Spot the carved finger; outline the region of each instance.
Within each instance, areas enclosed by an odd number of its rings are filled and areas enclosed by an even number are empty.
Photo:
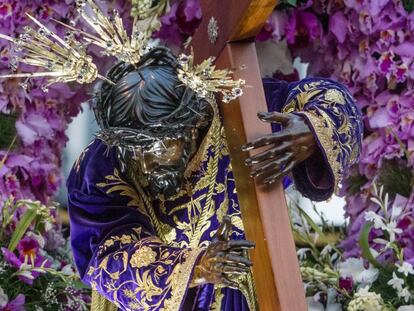
[[[259,112],[258,115],[259,119],[265,122],[279,123],[283,125],[287,125],[289,123],[290,119],[289,115],[283,113],[272,111],[274,112]]]
[[[282,171],[277,174],[271,176],[267,178],[263,181],[264,184],[269,185],[276,183],[279,180],[286,175],[293,169],[296,164],[296,161],[292,161],[285,166]]]
[[[237,289],[239,288],[238,284],[234,281],[230,280],[225,274],[222,274],[221,281],[221,282],[224,286],[234,289],[238,290]]]
[[[290,141],[286,141],[281,144],[271,149],[253,156],[245,160],[245,164],[249,166],[274,158],[275,156],[279,154],[284,153],[289,150],[293,147],[293,143]]]
[[[217,260],[220,261],[223,263],[230,265],[246,266],[248,267],[252,266],[252,262],[248,259],[242,256],[228,254],[223,258]]]
[[[232,226],[230,217],[226,216],[224,216],[221,224],[215,236],[215,239],[218,241],[227,242],[229,239],[230,233],[231,235]]]
[[[290,131],[286,130],[282,130],[282,131],[268,135],[259,138],[249,143],[248,143],[242,147],[242,151],[248,151],[265,146],[272,144],[279,144],[285,141],[287,141],[291,140],[293,136],[292,135]]]
[[[228,274],[236,274],[240,275],[247,274],[250,272],[250,268],[249,267],[245,267],[229,265],[225,265],[222,272]]]
[[[256,169],[251,172],[251,176],[254,177],[258,178],[259,180],[264,178],[264,176],[277,173],[281,171],[281,168],[294,158],[294,157],[293,153],[287,153],[285,154],[280,156],[268,163]]]
[[[251,249],[255,247],[255,243],[251,241],[245,240],[231,240],[227,242],[227,250],[233,251],[236,250],[242,250]]]

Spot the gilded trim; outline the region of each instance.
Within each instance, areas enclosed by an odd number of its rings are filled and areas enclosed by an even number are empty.
[[[334,125],[330,121],[329,117],[318,116],[317,114],[311,111],[298,112],[298,113],[304,115],[310,123],[314,131],[317,136],[319,144],[327,160],[335,180],[334,183],[334,189],[335,193],[338,193],[338,188],[340,183],[342,179],[342,169],[341,164],[339,158],[339,148],[335,146],[335,142],[333,138],[334,134]]]
[[[199,257],[204,250],[196,248],[187,253],[187,257],[184,263],[175,270],[170,277],[171,281],[172,293],[170,298],[165,300],[164,307],[159,311],[179,311],[182,305],[189,286],[194,268]]]

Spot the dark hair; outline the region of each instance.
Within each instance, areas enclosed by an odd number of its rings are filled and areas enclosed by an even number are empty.
[[[102,130],[106,130],[110,128],[125,128],[148,131],[153,127],[174,128],[186,126],[196,126],[197,121],[205,112],[208,103],[180,81],[177,75],[178,61],[168,48],[158,47],[147,53],[136,66],[123,63],[119,63],[112,68],[107,76],[115,85],[103,81],[99,86],[95,103],[95,114]]]

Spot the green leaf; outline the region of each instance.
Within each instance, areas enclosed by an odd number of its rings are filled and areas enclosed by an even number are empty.
[[[408,12],[411,13],[414,9],[414,0],[404,0],[402,1],[404,9]]]
[[[362,250],[362,254],[364,258],[368,260],[373,266],[377,268],[381,268],[382,266],[381,265],[375,258],[372,254],[370,249],[369,240],[369,234],[371,230],[372,226],[371,222],[367,223],[366,223],[361,231],[359,239],[359,244]]]
[[[15,122],[16,124],[16,116],[12,115],[8,115],[1,113],[0,114],[0,149],[5,149],[9,147],[15,139],[16,133]]]
[[[322,236],[324,236],[324,232],[321,229],[312,219],[302,208],[298,206],[298,208],[300,212],[303,216],[307,222],[315,232],[319,234],[320,238]]]
[[[36,217],[37,216],[37,212],[35,208],[29,208],[21,219],[16,228],[11,238],[8,248],[10,251],[14,251],[16,249],[17,245],[24,235],[29,227]]]

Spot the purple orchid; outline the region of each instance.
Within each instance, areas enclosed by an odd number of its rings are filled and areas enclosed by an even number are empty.
[[[322,34],[322,27],[317,17],[312,13],[305,11],[298,10],[294,10],[291,14],[287,22],[286,27],[286,36],[288,44],[293,48],[299,48],[304,47],[313,41],[320,38]]]
[[[25,296],[22,294],[18,294],[15,299],[12,300],[5,305],[3,306],[0,305],[0,311],[24,311],[26,310],[24,306],[25,302]]]

